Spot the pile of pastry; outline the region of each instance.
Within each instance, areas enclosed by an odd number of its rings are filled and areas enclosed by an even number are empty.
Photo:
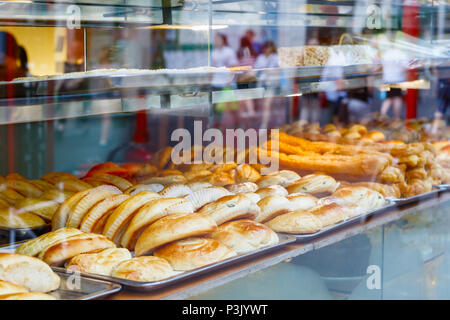
[[[323,172],[343,181],[352,182],[375,182],[388,185],[400,190],[400,195],[404,198],[432,191],[433,185],[439,185],[446,181],[448,174],[447,169],[440,164],[436,156],[436,148],[430,143],[412,143],[408,144],[391,142],[387,143],[371,142],[365,141],[359,144],[336,143],[325,141],[313,141],[281,132],[276,137],[272,137],[264,146],[258,150],[260,157],[274,157],[278,158],[282,167],[295,170],[300,173],[305,173],[318,171]],[[347,130],[366,132],[362,126],[356,125]],[[279,151],[270,151],[275,140]]]
[[[377,52],[371,47],[367,45],[341,45],[323,46],[305,45],[307,46],[289,47],[281,47],[278,49],[279,63],[281,67],[314,66],[339,65],[339,66],[361,64],[372,64]]]
[[[0,253],[0,300],[55,300],[56,298],[47,293],[57,290],[60,286],[61,281],[58,275],[45,263],[38,259],[27,255],[7,253]]]
[[[154,161],[159,166],[165,162],[157,172],[150,173],[151,164],[136,171],[135,178],[139,177],[140,183],[123,190],[112,182],[77,192],[66,199],[58,208],[52,218],[53,231],[26,242],[16,252],[36,257],[53,266],[65,266],[72,269],[136,281],[156,281],[169,278],[179,271],[186,271],[212,264],[237,255],[273,245],[279,242],[278,232],[299,234],[316,232],[345,220],[379,208],[385,204],[385,197],[372,186],[350,185],[340,185],[333,177],[323,174],[313,174],[301,177],[295,171],[283,170],[263,176],[251,165],[231,163],[218,165],[208,164],[182,164],[167,170],[168,164],[160,152]],[[232,177],[234,184],[224,184],[222,176]]]

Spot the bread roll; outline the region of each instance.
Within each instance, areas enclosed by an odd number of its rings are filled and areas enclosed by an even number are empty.
[[[151,177],[143,179],[139,182],[142,184],[161,184],[165,186],[167,186],[173,184],[183,184],[187,183],[187,179],[182,175],[169,175],[171,176],[159,177]]]
[[[25,293],[19,293],[3,295],[0,296],[0,300],[57,300],[56,298],[48,294],[37,292],[27,292]]]
[[[317,232],[324,228],[324,227],[320,219],[314,214],[304,210],[299,210],[280,215],[269,221],[264,224],[269,227],[276,232],[288,233],[293,234],[308,234]]]
[[[301,177],[301,176],[295,172],[291,170],[282,170],[274,172],[273,172],[267,175],[270,176],[276,176],[284,178],[286,181],[286,185],[292,184],[302,178]]]
[[[131,197],[119,205],[109,217],[105,225],[104,229],[103,234],[117,243],[119,243],[120,237],[120,231],[125,228],[127,224],[138,210],[147,203],[152,200],[162,198],[159,194],[149,191],[143,191]]]
[[[134,250],[135,243],[139,235],[145,227],[165,216],[172,213],[192,213],[192,206],[188,212],[179,211],[175,212],[171,209],[187,201],[181,198],[167,198],[165,199],[156,199],[151,201],[139,209],[135,215],[134,215],[124,233],[120,242],[122,246],[131,250]]]
[[[25,255],[34,256],[38,256],[42,250],[50,246],[70,237],[75,235],[82,234],[80,230],[73,228],[62,228],[45,234],[44,234],[36,238],[27,241],[21,245],[16,249],[16,253]]]
[[[278,243],[279,239],[277,234],[265,225],[246,219],[241,219],[243,220],[230,221],[219,226],[217,230],[211,234],[211,238],[212,238],[230,247],[238,254],[252,251],[264,247],[273,245]]]
[[[97,253],[92,253],[80,254],[76,256],[71,259],[67,266],[67,270],[75,270],[81,272],[109,276],[113,268],[118,264],[122,262],[127,260],[132,259],[132,255],[127,249],[123,248],[110,248],[104,250]]]
[[[236,256],[236,252],[226,245],[214,239],[193,237],[171,243],[155,251],[154,256],[167,260],[176,271],[187,271],[191,270],[227,259],[231,257]]]
[[[385,204],[385,200],[383,196],[378,192],[374,190],[365,187],[359,186],[349,186],[342,188],[333,193],[333,196],[341,198],[350,202],[356,204],[362,208],[368,210],[373,210],[381,207]]]
[[[144,230],[137,240],[135,248],[135,256],[141,256],[151,253],[154,249],[170,242],[189,237],[196,236],[215,231],[217,228],[215,221],[210,217],[206,215],[197,213],[191,214],[173,214],[160,219],[149,226]]]
[[[203,189],[210,187],[214,186],[213,185],[207,182],[190,182],[186,185],[194,192],[196,192]]]
[[[45,200],[38,198],[26,198],[19,201],[15,204],[15,209],[16,207],[18,213],[22,213],[29,212],[37,215],[46,220],[50,221],[60,205],[56,202],[51,200]],[[6,209],[10,206],[6,203]]]
[[[164,189],[164,185],[160,184],[146,184],[148,185],[142,184],[138,184],[131,187],[124,191],[124,195],[125,194],[133,196],[143,191],[149,191],[157,193],[163,190]]]
[[[60,285],[60,279],[46,263],[36,258],[24,255],[7,253],[0,253],[0,280],[6,281],[25,287],[28,291],[45,292],[49,292],[58,289]]]
[[[258,186],[255,183],[251,182],[244,182],[242,183],[234,184],[225,186],[224,188],[231,192],[236,194],[239,193],[243,193],[254,192],[258,190]]]
[[[16,209],[12,208],[6,209],[0,209],[0,227],[7,228],[19,229],[24,228],[34,228],[41,227],[47,224],[45,222],[42,218],[35,214],[27,212],[22,213],[18,213]]]
[[[200,210],[197,212],[210,216],[219,225],[225,222],[232,220],[241,218],[254,219],[259,215],[260,211],[259,207],[250,198],[240,194],[237,195],[232,195],[223,197],[213,202],[206,205]]]
[[[319,174],[313,174],[302,177],[303,178],[287,187],[287,191],[290,193],[308,193],[312,194],[325,193],[332,193],[336,190],[339,185],[333,177],[327,175]]]
[[[283,186],[290,184],[289,183],[287,179],[281,176],[271,176],[267,175],[269,176],[264,176],[262,177],[256,182],[259,188],[262,188],[274,185],[278,185]]]
[[[184,173],[185,178],[189,181],[193,181],[198,179],[199,178],[209,176],[213,173],[212,172],[208,170],[192,170],[194,171],[189,171]]]
[[[164,198],[176,198],[183,197],[192,193],[193,191],[187,186],[183,184],[176,184],[165,187],[161,192],[160,190],[159,194]]]
[[[173,148],[169,146],[168,146],[164,148],[155,153],[150,160],[150,164],[155,166],[160,169],[162,169],[166,166],[170,159],[172,154]]]
[[[268,196],[259,201],[258,204],[261,210],[260,214],[256,217],[255,221],[262,223],[270,220],[279,215],[284,214],[291,211],[292,206],[290,202],[287,198],[280,196]]]
[[[294,194],[287,195],[286,198],[290,201],[291,205],[291,209],[292,211],[301,210],[307,210],[316,206],[318,199],[312,195],[306,194],[296,193],[292,193]]]
[[[268,196],[286,196],[289,194],[287,190],[283,187],[279,185],[272,185],[270,186],[258,189],[255,193],[257,193],[262,198],[264,198]]]
[[[28,292],[28,290],[24,287],[7,281],[1,280],[0,281],[0,295],[4,295],[17,293],[21,293]]]
[[[163,280],[173,276],[173,269],[169,263],[165,260],[161,258],[152,256],[146,256],[142,257],[138,257],[128,260],[122,262],[118,264],[112,269],[111,274],[112,277],[120,278],[129,280],[133,281],[146,282],[150,282]]]
[[[319,218],[324,228],[345,220],[351,217],[351,208],[341,205],[337,203],[332,203],[324,205],[317,206],[308,211],[313,214]]]
[[[242,195],[246,197],[256,204],[261,200],[261,196],[255,193],[249,192],[247,193],[240,193],[240,195]]]
[[[249,165],[247,164],[240,164],[236,169],[236,181],[237,183],[246,182],[251,182],[255,183],[257,181],[261,178],[261,174],[255,169]]]
[[[115,244],[103,235],[95,234],[80,234],[69,237],[45,248],[39,255],[39,257],[48,264],[52,266],[60,266],[75,256],[82,253],[88,253],[110,248],[115,248]]]
[[[224,196],[231,195],[229,191],[222,187],[211,187],[199,190],[185,197],[187,201],[191,202],[194,208],[194,211],[198,210],[206,204],[217,200]]]

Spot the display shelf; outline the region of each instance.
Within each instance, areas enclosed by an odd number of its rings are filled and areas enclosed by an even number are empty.
[[[369,85],[382,86],[381,65],[374,65],[356,65],[341,67],[329,66],[325,76],[325,67],[297,67],[250,70],[256,76],[251,88],[245,88],[246,82],[239,82],[239,76],[248,71],[231,71],[223,68],[186,71],[167,70],[155,72],[142,70],[131,72],[124,71],[114,72],[103,72],[99,74],[75,74],[62,76],[51,79],[39,79],[31,81],[4,82],[0,83],[0,124],[6,124],[48,120],[144,110],[179,110],[183,108],[193,108],[197,105],[201,105],[275,97],[289,97],[332,89],[337,78],[333,76],[335,68],[342,68],[343,72],[342,89],[353,89]],[[418,71],[419,79],[427,79],[428,69],[434,65],[438,67],[442,77],[450,77],[450,65],[441,62],[440,64],[428,64],[414,69]],[[80,79],[80,75],[84,76],[85,87],[94,89],[77,90],[66,92],[59,92],[54,88],[63,87],[64,82]],[[15,92],[14,98],[7,98],[9,92]],[[265,81],[271,81],[269,90]],[[27,89],[23,91],[23,84],[27,84]],[[298,85],[295,89],[294,82]]]
[[[413,214],[422,210],[446,203],[450,200],[450,193],[442,193],[435,197],[423,201],[402,206],[395,210],[373,217],[370,219],[337,231],[331,234],[310,242],[302,244],[291,244],[278,250],[258,258],[247,261],[235,266],[230,267],[214,273],[205,275],[166,289],[150,293],[143,294],[124,290],[109,298],[116,300],[134,299],[139,300],[168,299],[185,299],[199,294],[245,276],[270,267],[289,259],[293,258],[311,251],[316,250],[362,233],[375,228],[400,219],[406,215]]]

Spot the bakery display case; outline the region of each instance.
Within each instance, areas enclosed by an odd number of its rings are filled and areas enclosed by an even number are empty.
[[[34,1],[0,1],[0,267],[0,295],[0,299],[259,299],[448,299],[449,222],[450,180],[448,112],[450,97],[450,6],[446,1],[206,0]],[[27,273],[36,274],[36,280],[25,277]],[[75,276],[79,280],[75,286],[69,281]]]

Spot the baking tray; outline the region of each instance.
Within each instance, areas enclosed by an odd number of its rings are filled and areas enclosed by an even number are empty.
[[[231,258],[218,262],[214,264],[198,268],[194,270],[185,272],[178,272],[170,278],[164,280],[151,282],[140,282],[100,275],[85,273],[80,273],[83,277],[115,283],[122,285],[124,287],[134,291],[149,292],[170,286],[183,281],[208,273],[216,271],[224,267],[241,262],[279,248],[289,243],[293,243],[297,240],[290,235],[278,234],[280,242],[274,245],[250,252],[241,254]],[[60,272],[64,272],[65,268],[53,267],[54,270]]]
[[[334,232],[341,229],[349,226],[366,220],[371,217],[384,213],[398,207],[394,201],[387,200],[387,203],[382,207],[375,210],[362,215],[357,216],[341,222],[314,233],[308,234],[288,234],[296,238],[296,243],[302,243],[314,240]]]
[[[47,232],[51,231],[51,227],[50,223],[40,227],[34,228],[17,228],[19,229],[0,227],[0,236],[6,238],[10,243],[14,243],[18,241],[30,239],[35,238]]]
[[[413,196],[406,198],[390,198],[388,199],[392,201],[398,205],[404,205],[416,202],[418,202],[434,197],[438,197],[438,194],[442,192],[444,190],[433,185],[433,190],[429,192]]]
[[[120,291],[122,287],[120,284],[91,278],[80,274],[79,281],[75,278],[75,274],[68,272],[62,268],[51,268],[61,277],[61,283],[59,289],[49,294],[60,300],[89,300],[101,298],[115,293]],[[13,253],[16,251],[17,247],[27,241],[18,242],[2,246],[0,246],[0,252]]]

